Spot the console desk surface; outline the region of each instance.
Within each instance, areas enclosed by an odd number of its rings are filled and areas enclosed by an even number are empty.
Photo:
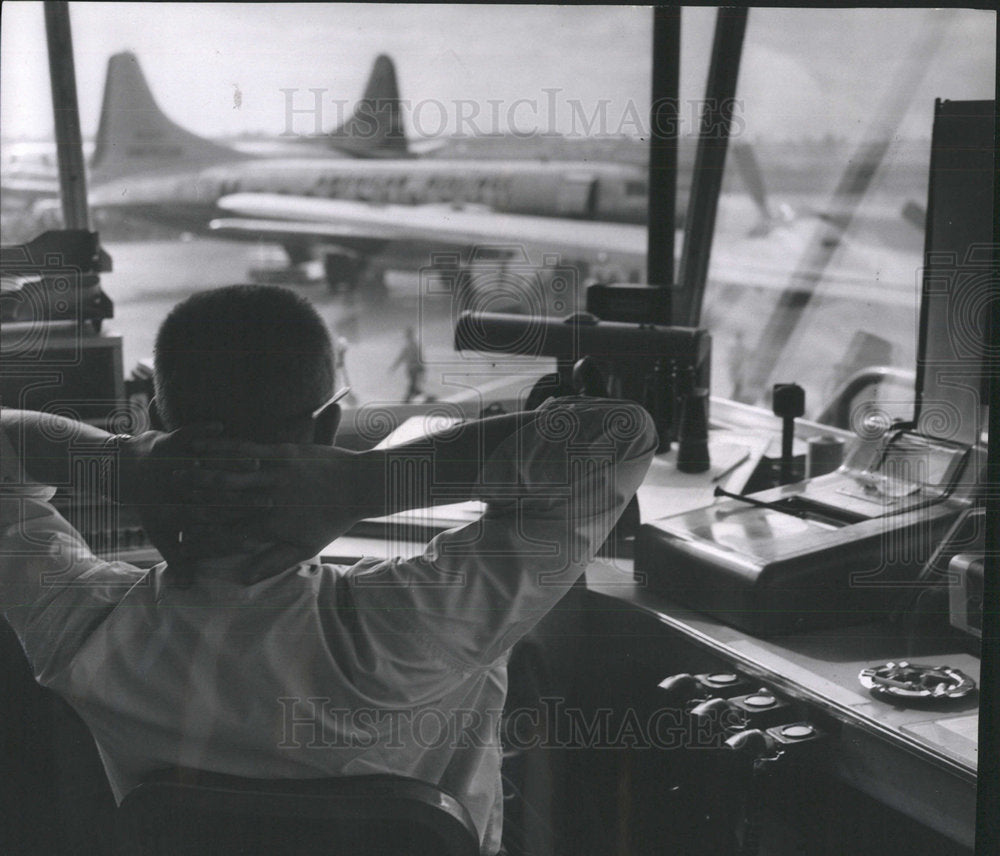
[[[635,579],[631,559],[596,560],[587,569],[588,608],[595,634],[600,632],[602,614],[627,619],[628,611],[638,611],[659,621],[667,633],[677,635],[736,670],[839,725],[833,773],[857,789],[971,848],[975,827],[978,714],[978,694],[948,703],[906,707],[877,699],[859,684],[861,669],[899,660],[957,668],[979,683],[981,662],[946,632],[911,634],[886,621],[761,639],[674,602]],[[738,492],[767,446],[756,432],[713,431],[711,437],[712,469],[696,476],[677,472],[673,452],[657,456],[638,495],[642,522],[711,504],[716,483]],[[473,503],[397,515],[392,522],[441,529],[470,523],[482,510]],[[361,538],[340,539],[330,553],[401,555],[409,549],[419,553],[418,540],[384,540],[370,527]],[[665,662],[663,676],[687,670],[683,663]]]

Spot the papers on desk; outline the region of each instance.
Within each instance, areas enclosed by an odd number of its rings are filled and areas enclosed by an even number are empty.
[[[477,501],[464,502],[437,506],[430,508],[408,510],[387,517],[371,518],[372,521],[401,523],[431,529],[449,529],[466,525],[480,518],[486,507],[484,503]]]
[[[707,472],[695,474],[682,473],[676,467],[677,443],[669,452],[655,457],[644,481],[637,493],[640,509],[640,517],[643,522],[709,505],[714,501],[713,491],[717,484],[728,488],[739,487],[746,481],[766,447],[768,439],[718,430],[710,435],[709,446],[711,466]],[[465,525],[478,519],[486,508],[484,502],[472,501],[403,512],[377,520],[401,522],[428,527],[449,528]],[[459,423],[460,419],[436,414],[410,417],[376,447],[380,449],[392,448],[432,434],[445,431]]]
[[[422,415],[409,417],[380,442],[374,448],[381,450],[397,447],[416,440],[430,437],[448,430],[465,421],[457,417],[450,417],[440,413],[431,413]]]
[[[436,506],[432,508],[409,510],[385,517],[373,518],[374,521],[403,523],[413,526],[446,529],[462,526],[479,519],[486,507],[484,503],[477,501],[470,501]],[[462,419],[436,413],[410,417],[379,443],[375,448],[386,449],[397,447],[416,440],[444,432],[461,423]]]

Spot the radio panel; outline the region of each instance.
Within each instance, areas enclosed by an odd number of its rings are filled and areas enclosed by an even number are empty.
[[[910,434],[892,434],[860,469],[845,466],[830,474],[652,521],[642,527],[636,541],[636,572],[658,590],[687,605],[718,616],[729,624],[763,635],[864,622],[889,615],[914,585],[921,585],[920,572],[959,513],[969,507],[982,452]]]

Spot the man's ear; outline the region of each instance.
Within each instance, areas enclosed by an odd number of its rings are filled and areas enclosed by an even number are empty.
[[[313,441],[316,445],[332,446],[338,430],[342,414],[339,404],[334,403],[322,411],[314,420]]]
[[[159,431],[166,431],[157,405],[156,397],[154,396],[149,400],[148,411],[150,423],[150,427],[154,430]]]

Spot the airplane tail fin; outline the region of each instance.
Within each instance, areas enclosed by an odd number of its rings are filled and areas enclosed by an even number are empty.
[[[775,225],[786,224],[795,219],[796,213],[789,205],[782,203],[777,206],[778,214],[774,212],[770,203],[761,167],[752,146],[748,143],[733,143],[732,152],[736,167],[747,190],[759,213],[758,223],[748,232],[748,237],[765,237]]]
[[[339,127],[330,134],[330,146],[355,157],[380,158],[399,158],[411,156],[403,125],[397,79],[394,64],[387,55],[379,55],[376,59],[361,100],[357,105],[353,114]]]
[[[773,217],[769,204],[762,171],[752,147],[745,143],[734,143],[731,149],[735,164],[748,193],[758,210],[760,218],[758,223],[751,232],[752,236],[766,235],[770,228]]]
[[[205,139],[178,126],[163,113],[155,101],[134,53],[122,52],[112,56],[109,60],[98,130],[91,167],[94,180],[105,181],[139,173],[177,169],[187,169],[244,159],[244,154]]]

